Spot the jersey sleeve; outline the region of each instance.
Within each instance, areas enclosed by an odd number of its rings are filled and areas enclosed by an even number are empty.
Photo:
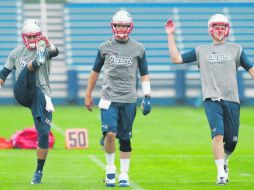
[[[56,49],[52,51],[49,51],[48,54],[48,58],[50,59],[57,56],[59,53],[59,51],[57,47],[56,48]]]
[[[101,56],[100,50],[98,50],[97,56],[92,70],[98,73],[100,72],[105,60],[105,58]]]
[[[254,64],[251,64],[244,51],[243,49],[240,56],[240,65],[247,71],[254,66],[252,65]]]
[[[183,63],[187,63],[194,62],[197,60],[196,52],[195,49],[193,49],[185,53],[181,54],[181,58],[182,56]]]
[[[140,74],[140,76],[148,75],[148,68],[146,56],[145,50],[142,57],[138,57],[138,66]]]
[[[11,72],[11,70],[10,70],[5,67],[3,67],[3,68],[0,72],[0,80],[1,78],[4,82],[8,76]]]
[[[15,59],[16,61],[15,54],[15,50],[14,50],[9,53],[11,54],[9,54],[4,66],[6,68],[10,70],[14,70],[15,68]]]

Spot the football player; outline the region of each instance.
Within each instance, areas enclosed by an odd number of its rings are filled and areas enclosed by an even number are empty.
[[[218,173],[217,176],[217,185],[225,185],[228,181],[228,161],[229,157],[234,151],[238,141],[239,122],[240,110],[240,102],[238,93],[237,76],[237,71],[240,66],[244,68],[249,73],[252,78],[254,78],[254,70],[253,65],[249,62],[243,49],[241,46],[235,43],[229,43],[226,40],[230,32],[230,23],[227,17],[222,14],[216,14],[211,16],[208,22],[208,31],[212,39],[212,44],[200,45],[188,52],[180,54],[177,49],[174,36],[175,28],[174,23],[170,20],[165,24],[165,28],[168,38],[168,44],[169,52],[172,62],[177,64],[188,63],[197,61],[198,67],[200,71],[201,82],[204,105],[205,112],[211,129],[212,145],[212,149]]]
[[[136,110],[137,94],[136,90],[137,72],[139,71],[141,78],[142,86],[144,97],[142,104],[143,115],[147,115],[151,111],[150,94],[150,83],[146,58],[145,50],[143,45],[129,36],[134,26],[132,16],[125,10],[119,10],[113,15],[111,24],[113,35],[113,37],[100,45],[96,59],[92,70],[89,79],[84,102],[88,110],[92,111],[93,101],[92,96],[92,92],[97,81],[102,67],[104,67],[104,74],[101,98],[99,103],[99,107],[101,111],[101,126],[102,132],[105,137],[104,144],[104,148],[106,155],[106,186],[111,187],[116,185],[116,169],[114,161],[115,159],[115,139],[118,138],[120,146],[120,174],[118,178],[119,187],[124,187],[129,186],[129,178],[128,174],[131,154],[132,149],[131,144],[132,129],[134,120],[136,115]]]
[[[57,56],[59,52],[55,45],[50,42],[42,33],[42,30],[37,19],[28,19],[24,21],[22,32],[22,37],[24,44],[11,51],[2,70],[0,72],[0,86],[3,86],[8,75],[15,69],[16,82],[14,86],[14,95],[16,99],[22,106],[30,108],[38,135],[37,162],[37,167],[31,182],[33,184],[37,184],[41,183],[42,173],[44,164],[48,153],[49,143],[49,135],[52,117],[52,112],[54,109],[51,99],[51,92],[49,82],[49,78],[51,66],[51,58]]]

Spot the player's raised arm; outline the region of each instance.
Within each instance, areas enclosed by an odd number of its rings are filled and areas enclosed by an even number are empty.
[[[177,49],[177,48],[174,35],[175,30],[175,26],[172,20],[168,20],[166,24],[165,25],[165,29],[167,34],[168,44],[169,52],[171,59],[172,62],[176,64],[183,63],[182,57],[181,56]]]

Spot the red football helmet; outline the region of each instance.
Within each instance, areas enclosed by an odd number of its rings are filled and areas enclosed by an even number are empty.
[[[111,24],[112,30],[113,33],[116,38],[118,38],[122,39],[128,36],[131,32],[134,26],[132,16],[125,10],[119,10],[113,15]],[[128,27],[127,31],[120,31],[116,29],[115,25],[127,25]]]
[[[39,23],[38,20],[34,19],[28,19],[24,21],[22,32],[22,38],[24,43],[27,48],[31,49],[35,49],[36,47],[36,43],[38,39],[38,37],[42,35],[42,31]]]
[[[229,35],[230,27],[230,23],[227,17],[222,14],[216,14],[211,16],[208,22],[208,30],[211,36],[218,38],[220,40],[228,36]],[[224,26],[225,27],[220,27],[220,26]]]

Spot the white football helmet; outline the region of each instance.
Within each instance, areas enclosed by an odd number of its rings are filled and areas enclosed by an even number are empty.
[[[216,15],[212,15],[208,21],[208,30],[210,35],[216,37],[221,40],[223,38],[227,37],[229,35],[230,27],[230,23],[228,19],[225,15],[221,14],[214,14]],[[223,30],[217,30],[215,27],[214,29],[214,25],[224,25],[226,28]]]
[[[28,19],[24,21],[22,32],[22,38],[24,43],[27,48],[31,49],[35,49],[36,47],[37,38],[41,35],[42,35],[42,30],[38,21],[39,20],[33,19]]]
[[[112,31],[115,37],[118,38],[122,39],[128,36],[131,32],[134,26],[132,17],[129,12],[128,12],[125,10],[119,10],[113,15],[111,23]],[[115,26],[116,25],[128,25],[128,27],[127,31],[118,31]]]

